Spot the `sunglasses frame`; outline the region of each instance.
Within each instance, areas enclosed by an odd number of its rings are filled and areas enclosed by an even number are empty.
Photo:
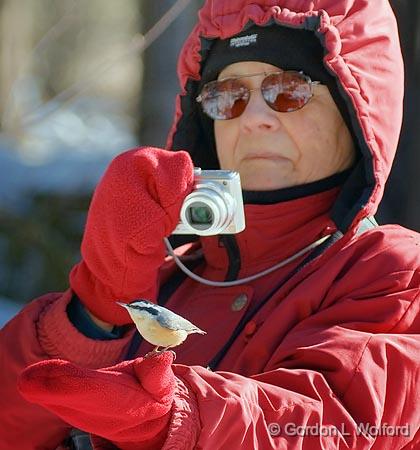
[[[248,74],[232,77],[228,77],[218,80],[214,80],[205,84],[202,89],[200,94],[195,99],[197,103],[202,103],[204,99],[202,95],[203,90],[209,85],[213,83],[219,83],[231,80],[238,80],[243,78],[247,78],[264,75],[261,85],[257,88],[251,89],[245,86],[249,93],[249,94],[254,91],[260,90],[262,94],[262,83],[268,76],[273,75],[277,75],[289,73],[294,73],[298,74],[306,81],[310,88],[310,96],[307,102],[302,105],[302,106],[292,110],[284,111],[285,113],[289,112],[293,112],[301,109],[308,104],[310,100],[314,95],[313,86],[315,85],[319,85],[322,83],[319,81],[312,81],[310,77],[305,74],[301,71],[289,70],[291,71],[261,72],[252,74]],[[266,100],[263,95],[264,100],[268,107],[274,111],[279,112],[284,112],[282,111],[278,111],[271,106]],[[212,120],[231,120],[240,116],[243,112],[238,116],[234,117],[225,119],[215,119],[209,116]],[[202,106],[202,108],[204,113],[208,115],[204,110]],[[245,111],[246,105],[244,109]]]

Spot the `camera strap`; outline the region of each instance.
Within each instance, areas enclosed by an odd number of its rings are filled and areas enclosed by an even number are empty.
[[[78,429],[74,428],[71,431],[69,436],[63,444],[56,449],[58,450],[93,450],[93,448],[90,437],[90,434]]]

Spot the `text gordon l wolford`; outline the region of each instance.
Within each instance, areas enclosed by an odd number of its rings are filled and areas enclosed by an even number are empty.
[[[410,428],[409,424],[401,425],[391,425],[387,423],[384,423],[380,425],[373,425],[369,423],[358,423],[356,430],[349,430],[343,423],[339,426],[317,424],[313,425],[298,425],[294,423],[286,423],[283,427],[276,423],[270,423],[268,426],[269,431],[272,436],[286,435],[289,436],[341,436],[362,435],[374,437],[385,436],[401,436],[410,437]]]

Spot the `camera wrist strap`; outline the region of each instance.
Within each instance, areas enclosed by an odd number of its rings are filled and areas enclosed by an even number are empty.
[[[186,267],[181,260],[175,253],[173,248],[168,239],[164,237],[164,241],[169,254],[173,257],[176,264],[187,276],[200,283],[215,287],[228,287],[235,286],[250,282],[269,274],[292,262],[324,243],[328,239],[330,238],[331,234],[329,234],[321,238],[309,245],[290,257],[278,263],[271,267],[251,276],[232,281],[214,281],[203,278],[197,275]]]

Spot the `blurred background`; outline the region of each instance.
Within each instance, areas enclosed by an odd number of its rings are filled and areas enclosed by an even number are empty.
[[[176,60],[183,41],[193,27],[197,12],[203,0],[17,0],[0,0],[0,326],[27,302],[44,293],[66,289],[69,269],[79,259],[79,245],[91,193],[100,176],[111,159],[120,152],[135,145],[164,146],[174,112],[174,99],[177,92]],[[396,223],[420,231],[420,178],[418,174],[420,163],[419,141],[420,137],[420,1],[392,0],[392,4],[399,23],[406,68],[405,120],[398,154],[377,219],[381,223]]]

